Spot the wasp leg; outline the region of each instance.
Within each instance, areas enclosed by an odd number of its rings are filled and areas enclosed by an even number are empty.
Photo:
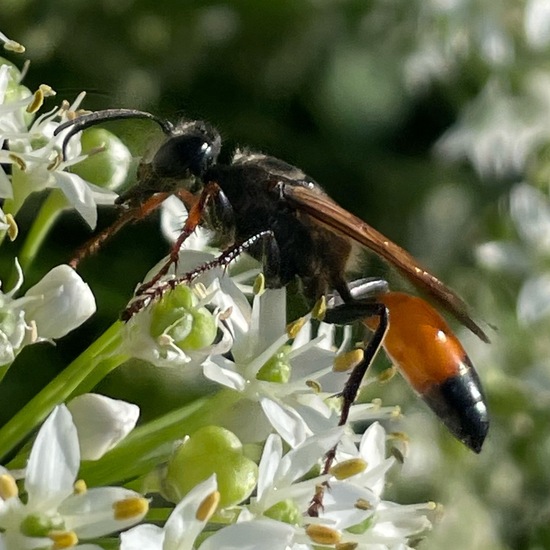
[[[342,407],[338,425],[342,426],[347,422],[350,410],[359,392],[362,381],[369,367],[372,363],[381,345],[388,328],[388,311],[385,305],[374,300],[363,302],[352,300],[327,310],[323,321],[332,324],[348,324],[371,317],[378,318],[378,325],[364,350],[363,360],[353,369],[342,391],[339,395],[342,399]],[[325,483],[317,488],[308,509],[308,515],[317,517],[322,506],[322,502],[325,489],[329,484]],[[326,453],[323,470],[323,474],[328,473],[335,457],[337,445]],[[379,285],[374,285],[374,289],[378,289]]]
[[[240,243],[227,248],[224,252],[214,259],[199,266],[193,270],[179,277],[163,281],[158,281],[156,285],[147,287],[142,293],[137,295],[130,303],[121,315],[121,320],[126,322],[145,307],[152,301],[159,298],[166,292],[173,289],[180,284],[189,284],[200,275],[212,269],[219,268],[226,268],[230,263],[252,247],[256,245],[262,240],[274,241],[274,233],[270,230],[265,230],[258,233]]]
[[[168,193],[159,193],[154,195],[142,204],[132,208],[121,215],[115,222],[105,229],[91,238],[83,245],[77,249],[74,256],[68,264],[75,269],[76,269],[81,261],[88,256],[96,252],[106,241],[112,237],[129,222],[136,222],[146,217],[159,207],[168,196]]]
[[[183,228],[178,238],[172,247],[167,261],[156,274],[152,279],[139,286],[135,293],[136,297],[144,294],[152,287],[158,283],[162,277],[166,275],[172,265],[177,265],[180,250],[183,244],[192,234],[204,219],[207,206],[213,200],[222,192],[218,185],[214,182],[209,182],[203,189],[198,199],[192,203],[192,204]],[[187,201],[178,194],[178,195],[187,206]]]

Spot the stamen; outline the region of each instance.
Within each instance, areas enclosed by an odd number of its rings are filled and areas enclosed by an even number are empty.
[[[363,360],[364,356],[364,352],[361,348],[357,348],[357,349],[337,355],[334,361],[333,368],[333,372],[347,372],[351,370],[356,366]]]
[[[312,311],[312,317],[317,320],[321,321],[324,319],[327,309],[326,298],[323,294],[315,304]]]
[[[131,497],[118,501],[113,504],[114,516],[114,520],[120,521],[137,518],[145,515],[149,508],[149,504],[148,500],[142,497]]]
[[[258,296],[261,296],[265,291],[265,276],[261,272],[256,278],[253,284],[253,293]]]
[[[86,482],[82,479],[80,479],[75,482],[73,487],[75,495],[76,494],[83,494],[87,492],[87,487]]]
[[[315,524],[311,524],[306,527],[305,531],[309,538],[315,543],[327,545],[334,545],[339,543],[341,539],[341,533],[332,528],[324,525]]]
[[[6,217],[6,222],[8,225],[7,233],[9,238],[12,242],[17,238],[18,234],[18,227],[16,222],[12,214],[8,213],[5,217]]]
[[[198,521],[205,522],[209,520],[215,512],[219,504],[221,494],[217,491],[213,491],[202,501],[198,508],[195,516]]]
[[[290,339],[294,339],[298,334],[307,321],[307,317],[302,317],[287,325],[286,330],[287,334]]]
[[[334,465],[330,469],[330,474],[334,476],[337,480],[343,480],[363,472],[367,469],[367,462],[360,458],[354,458],[346,460]]]
[[[9,474],[2,474],[0,477],[0,499],[6,500],[12,497],[18,496],[18,488],[15,480],[13,476]]]
[[[78,544],[78,537],[74,531],[56,531],[54,530],[49,532],[47,536],[53,541],[52,550],[62,550],[72,548]]]

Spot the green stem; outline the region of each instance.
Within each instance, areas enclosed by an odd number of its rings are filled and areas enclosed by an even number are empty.
[[[105,362],[106,355],[113,352],[119,344],[120,322],[116,322],[112,326],[30,401],[0,429],[0,457],[4,457],[47,417],[54,407],[71,396],[75,396],[78,390],[87,386],[86,379],[93,376],[94,370],[100,362]],[[126,360],[126,356],[118,355],[117,359],[109,364],[111,370]]]
[[[37,214],[28,233],[23,246],[19,255],[19,261],[24,273],[30,267],[39,249],[54,223],[68,203],[64,194],[59,189],[54,189],[49,194]]]
[[[173,442],[194,432],[201,427],[206,425],[215,424],[241,397],[240,393],[232,390],[222,390],[213,396],[199,399],[191,404],[171,412],[134,430],[112,450],[97,461],[84,463],[79,474],[90,486],[107,485],[130,479],[144,474],[163,461],[167,460],[173,450]]]

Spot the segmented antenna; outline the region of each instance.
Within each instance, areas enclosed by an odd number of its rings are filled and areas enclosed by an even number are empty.
[[[108,121],[133,118],[138,119],[148,119],[156,122],[167,136],[171,136],[174,131],[174,127],[171,122],[160,118],[150,113],[132,109],[108,109],[106,110],[96,111],[89,114],[77,117],[58,126],[53,133],[56,135],[70,127],[70,130],[64,138],[62,146],[62,152],[64,159],[68,142],[77,133],[95,125]]]

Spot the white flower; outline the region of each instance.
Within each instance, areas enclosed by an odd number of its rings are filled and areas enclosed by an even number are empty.
[[[85,94],[80,94],[72,105],[66,104],[38,117],[28,128],[27,123],[28,109],[34,112],[33,101],[40,103],[39,97],[55,94],[52,90],[44,86],[33,95],[13,99],[12,94],[8,94],[8,87],[13,84],[14,77],[8,65],[1,65],[0,70],[0,142],[5,148],[0,151],[0,163],[12,165],[11,183],[4,171],[0,169],[0,197],[13,197],[11,185],[17,185],[23,198],[35,191],[40,191],[46,188],[57,188],[61,190],[72,205],[93,229],[97,223],[97,204],[113,204],[117,195],[113,192],[87,182],[76,174],[64,170],[86,158],[80,152],[80,143],[78,137],[73,137],[66,148],[64,157],[62,153],[62,144],[70,128],[54,136],[55,129],[77,110]]]
[[[36,324],[39,337],[47,339],[61,338],[85,322],[96,310],[95,298],[89,287],[76,272],[69,265],[59,265],[50,270],[39,282],[28,290],[25,295],[25,316]]]
[[[216,478],[212,476],[192,489],[179,503],[170,515],[163,528],[149,524],[143,524],[133,528],[121,534],[121,550],[191,550],[198,536],[215,510],[218,496]]]
[[[99,394],[87,393],[76,397],[69,402],[67,406],[71,414],[77,430],[80,449],[81,459],[86,460],[97,460],[121,441],[136,425],[140,411],[138,406],[121,400],[115,400]]]
[[[550,75],[541,71],[530,73],[524,80],[523,95],[512,95],[500,82],[493,80],[489,81],[483,90],[473,102],[466,107],[458,122],[444,134],[437,145],[438,152],[445,157],[451,159],[468,158],[479,173],[484,176],[507,176],[523,172],[528,156],[539,146],[546,143],[550,137]]]
[[[134,315],[123,327],[121,348],[124,353],[162,367],[175,367],[199,365],[212,353],[226,353],[231,347],[231,338],[229,333],[219,321],[219,315],[232,306],[232,303],[221,309],[217,296],[220,291],[220,283],[218,278],[223,276],[222,269],[210,269],[195,281],[203,284],[199,287],[193,286],[188,295],[194,304],[183,309],[180,317],[170,317],[170,307],[164,313],[158,314],[162,306],[157,298]],[[187,326],[187,335],[195,329],[193,313],[204,320],[209,316],[204,310],[206,306],[210,312],[213,325],[207,324],[212,329],[217,327],[222,335],[218,340],[198,348],[179,346],[175,335],[181,333],[182,327]],[[178,262],[178,271],[189,272],[198,266],[212,260],[213,256],[207,253],[193,250],[184,250]],[[179,293],[183,283],[174,291],[166,291],[162,299],[170,300],[172,292]],[[155,266],[147,276],[146,280],[157,272],[159,266]],[[165,313],[167,321],[163,324],[159,321]],[[158,326],[164,327],[158,334]]]
[[[547,261],[550,256],[550,204],[547,196],[528,184],[523,183],[515,186],[510,193],[510,216],[519,237],[519,242],[510,239],[485,243],[476,249],[478,260],[487,268],[508,273],[514,276],[524,278],[517,302],[517,315],[521,323],[529,325],[547,317],[550,313],[550,275],[547,268]]]
[[[213,355],[205,361],[203,367],[204,375],[209,379],[241,393],[245,399],[260,405],[264,418],[263,425],[257,411],[248,410],[247,415],[255,420],[244,427],[227,420],[230,427],[242,440],[252,441],[264,438],[270,430],[270,425],[293,447],[304,441],[308,436],[325,431],[336,424],[336,416],[324,401],[323,395],[314,393],[309,385],[310,380],[317,381],[331,372],[336,352],[326,349],[324,334],[311,341],[307,326],[301,329],[308,336],[296,338],[288,347],[289,336],[286,331],[286,305],[285,288],[274,290],[267,290],[260,296],[255,296],[252,309],[246,300],[238,300],[239,308],[232,308],[226,322],[234,341],[231,348],[232,359],[219,355]],[[272,361],[279,364],[281,370],[288,369],[289,375],[279,375],[286,380],[278,379],[278,374],[262,376],[261,370]],[[335,384],[336,392],[344,386],[345,374],[341,378],[341,385]],[[217,294],[216,300],[223,304],[224,292]],[[234,412],[240,416],[244,412],[237,406]]]
[[[16,268],[18,272],[18,279],[13,289],[6,293],[0,293],[0,365],[10,364],[24,346],[41,341],[62,337],[81,324],[95,312],[95,299],[88,286],[73,269],[65,265],[56,266],[42,278],[35,286],[31,287],[23,297],[13,298],[23,283],[23,276],[19,265],[16,261]]]
[[[248,507],[248,518],[251,514],[259,517],[276,504],[287,499],[292,499],[300,510],[305,510],[314,495],[316,486],[327,480],[329,476],[310,477],[305,480],[299,481],[320,462],[328,451],[338,444],[343,432],[343,428],[337,427],[321,435],[312,436],[283,456],[283,447],[281,438],[276,434],[272,434],[267,438],[259,465],[257,493]]]
[[[94,488],[87,491],[81,482],[75,484],[80,464],[80,457],[77,433],[70,414],[65,406],[61,405],[54,409],[38,433],[30,454],[25,477],[26,504],[20,501],[15,491],[9,498],[0,501],[0,526],[10,549],[51,547],[52,543],[60,539],[64,541],[71,540],[74,546],[80,538],[96,538],[126,528],[140,521],[148,509],[147,501],[133,491],[116,487]]]

